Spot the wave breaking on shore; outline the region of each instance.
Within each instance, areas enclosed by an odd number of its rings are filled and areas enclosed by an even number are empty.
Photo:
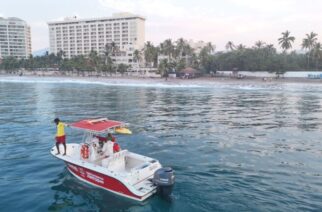
[[[202,89],[223,89],[246,90],[252,91],[255,90],[290,90],[295,91],[304,89],[309,91],[322,86],[321,84],[311,83],[306,83],[290,82],[284,83],[276,81],[268,83],[263,82],[254,80],[252,81],[245,81],[209,79],[195,79],[191,80],[171,79],[167,80],[161,79],[156,79],[146,78],[142,79],[132,78],[95,78],[51,77],[34,77],[24,76],[20,77],[16,76],[3,76],[0,78],[0,82],[15,83],[33,83],[54,84],[58,84],[62,83],[67,84],[77,84],[96,85],[109,86],[132,87],[139,87],[162,88],[183,88],[187,89],[191,88]]]

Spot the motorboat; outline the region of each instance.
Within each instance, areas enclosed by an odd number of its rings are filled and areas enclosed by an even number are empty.
[[[157,159],[134,153],[124,149],[116,151],[114,147],[116,143],[111,140],[104,140],[106,134],[119,132],[117,133],[131,134],[131,132],[127,127],[126,123],[105,118],[91,119],[81,120],[67,125],[73,129],[82,131],[84,135],[80,142],[66,144],[67,148],[66,155],[58,154],[55,145],[51,150],[51,154],[55,157],[64,161],[70,173],[80,180],[92,185],[109,191],[124,197],[139,201],[143,201],[156,193],[167,195],[171,194],[175,179],[174,172],[171,167],[163,167]]]

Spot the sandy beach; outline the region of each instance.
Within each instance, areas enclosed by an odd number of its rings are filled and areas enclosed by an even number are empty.
[[[241,84],[244,85],[259,84],[263,85],[278,84],[290,84],[294,83],[315,84],[322,84],[322,79],[296,78],[295,77],[291,78],[270,78],[248,77],[241,79],[234,78],[230,77],[201,77],[192,79],[170,78],[161,78],[130,76],[119,76],[121,75],[113,76],[80,76],[62,75],[34,74],[29,73],[22,76],[15,74],[0,74],[0,81],[31,81],[37,79],[41,79],[41,81],[52,82],[58,81],[63,82],[98,83],[105,83],[113,85],[123,85],[160,86],[173,86],[182,87],[180,86],[199,87],[217,85]]]

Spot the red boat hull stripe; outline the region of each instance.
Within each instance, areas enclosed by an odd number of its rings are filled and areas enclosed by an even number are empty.
[[[132,193],[123,183],[118,180],[114,178],[94,171],[71,163],[66,163],[68,168],[72,173],[85,180],[93,184],[118,193],[129,196],[136,199],[140,199],[143,198],[139,196]]]

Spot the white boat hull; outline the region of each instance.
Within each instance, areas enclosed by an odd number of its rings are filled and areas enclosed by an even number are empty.
[[[139,201],[143,201],[155,193],[156,193],[156,186],[151,182],[154,172],[161,167],[160,163],[157,160],[123,150],[122,152],[113,155],[106,159],[101,159],[99,162],[95,161],[95,162],[83,159],[79,156],[80,146],[79,144],[67,144],[67,156],[60,155],[56,155],[56,148],[52,147],[51,154],[65,162],[68,169],[75,177],[82,181],[97,187],[104,189],[121,196]],[[140,159],[144,161],[143,166],[134,167],[130,167],[131,163],[130,159],[134,161]],[[125,161],[124,170],[121,166],[122,162],[119,162],[115,167],[114,163],[123,160],[123,157]],[[104,161],[108,161],[105,164]],[[126,164],[128,160],[128,166]]]

